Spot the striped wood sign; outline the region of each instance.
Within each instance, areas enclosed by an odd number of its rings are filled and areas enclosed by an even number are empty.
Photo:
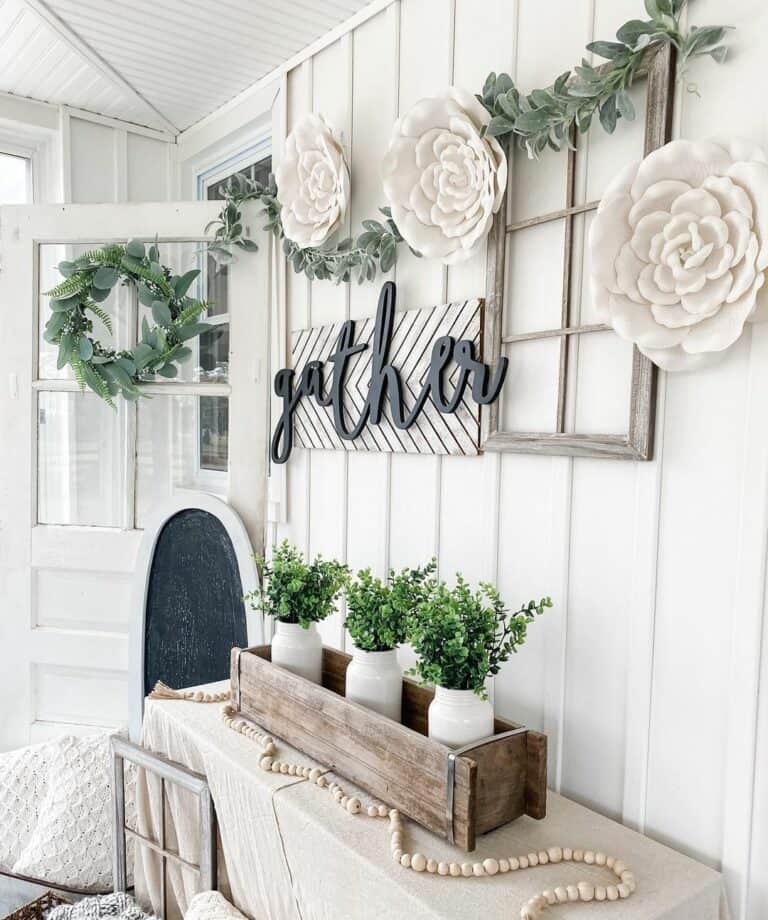
[[[295,415],[295,446],[318,449],[474,455],[479,452],[480,426],[480,407],[473,401],[468,387],[464,398],[454,413],[442,414],[429,399],[413,425],[408,430],[399,430],[393,425],[388,399],[381,425],[365,425],[359,438],[352,440],[342,439],[335,430],[331,408],[319,406],[315,400],[305,399],[298,404]],[[429,367],[433,344],[438,337],[447,335],[457,340],[469,340],[474,344],[475,354],[480,355],[482,300],[474,299],[434,307],[397,312],[388,360],[400,373],[403,382],[406,410],[411,408],[423,386]],[[348,418],[354,422],[362,410],[370,377],[375,316],[356,322],[355,342],[368,344],[366,349],[350,358],[347,368],[344,405]],[[340,323],[296,331],[292,337],[292,367],[298,380],[305,365],[310,361],[326,362],[333,351],[342,327]],[[446,371],[446,391],[450,393],[458,375],[458,367],[453,363]],[[331,367],[326,365],[326,391]]]

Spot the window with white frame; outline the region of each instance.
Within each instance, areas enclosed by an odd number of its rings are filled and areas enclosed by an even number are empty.
[[[0,148],[0,205],[32,203],[32,176],[31,161],[29,157],[5,151]]]

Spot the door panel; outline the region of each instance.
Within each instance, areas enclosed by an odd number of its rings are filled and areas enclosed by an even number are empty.
[[[1,208],[1,246],[0,301],[4,306],[4,372],[0,383],[0,750],[68,732],[84,733],[127,722],[127,638],[132,618],[131,590],[141,533],[136,524],[137,501],[148,507],[172,490],[188,487],[192,476],[197,489],[221,491],[242,517],[257,552],[263,545],[266,480],[270,245],[254,206],[243,215],[260,247],[256,254],[241,254],[229,270],[230,341],[228,379],[198,379],[187,369],[186,382],[153,383],[145,387],[153,401],[142,400],[138,411],[150,425],[150,443],[137,453],[137,407],[120,401],[116,412],[97,404],[87,406],[74,381],[51,372],[50,356],[39,353],[40,311],[47,301],[38,294],[50,285],[51,264],[85,243],[159,237],[164,260],[178,270],[200,256],[204,226],[217,215],[217,202],[120,205],[72,205]],[[119,341],[131,345],[139,314],[134,295],[120,287],[111,308],[119,314]],[[222,473],[220,433],[215,429],[223,414],[210,397],[225,401],[229,432],[229,473]]]

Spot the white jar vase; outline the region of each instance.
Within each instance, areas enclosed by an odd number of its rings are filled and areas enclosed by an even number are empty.
[[[300,624],[277,621],[275,623],[275,632],[271,641],[271,657],[272,663],[318,684],[322,681],[322,639],[314,623],[305,629]]]
[[[455,690],[436,686],[434,698],[428,709],[428,736],[450,747],[457,748],[492,735],[494,730],[494,711],[490,702],[482,699],[471,690]]]
[[[346,698],[399,722],[401,718],[402,692],[402,671],[397,659],[396,649],[374,652],[361,650],[355,647],[346,672]]]

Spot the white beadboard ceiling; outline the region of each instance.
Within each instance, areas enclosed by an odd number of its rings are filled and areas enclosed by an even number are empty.
[[[130,0],[0,0],[0,91],[57,104],[63,104],[175,133],[185,130],[366,6],[369,0]]]

